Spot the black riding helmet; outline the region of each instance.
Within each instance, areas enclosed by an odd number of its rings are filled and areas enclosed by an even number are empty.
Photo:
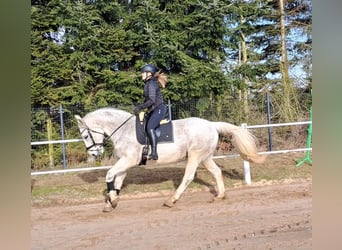
[[[151,64],[146,64],[148,65],[143,66],[141,70],[142,74],[144,72],[150,72],[154,75],[157,71],[156,67],[155,66]]]

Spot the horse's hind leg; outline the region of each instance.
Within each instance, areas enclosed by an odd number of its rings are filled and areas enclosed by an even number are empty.
[[[225,189],[221,170],[217,165],[212,158],[207,158],[207,159],[203,161],[203,163],[206,168],[214,177],[216,181],[217,187],[217,194],[215,198],[216,199],[224,199],[225,197]]]
[[[200,162],[198,159],[198,157],[192,157],[190,155],[185,169],[185,173],[182,180],[181,184],[178,187],[173,195],[169,199],[164,202],[164,206],[171,207],[172,207],[177,200],[179,200],[179,199],[189,184],[193,181],[195,174],[195,173]]]

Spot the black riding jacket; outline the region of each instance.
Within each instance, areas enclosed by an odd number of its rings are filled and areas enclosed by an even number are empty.
[[[156,78],[154,77],[151,78],[145,82],[144,90],[144,94],[145,100],[143,104],[141,104],[141,108],[148,108],[149,111],[151,111],[155,109],[155,107],[159,106],[160,104],[164,103],[164,100],[158,83]]]

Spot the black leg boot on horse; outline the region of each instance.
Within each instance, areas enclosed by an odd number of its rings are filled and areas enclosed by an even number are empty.
[[[155,129],[151,129],[147,131],[148,133],[149,140],[151,145],[151,153],[148,157],[149,160],[158,160],[157,147],[157,138]]]

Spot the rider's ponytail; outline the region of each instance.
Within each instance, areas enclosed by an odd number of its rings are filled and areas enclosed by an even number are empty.
[[[167,79],[167,75],[163,73],[160,73],[160,71],[158,72],[153,76],[156,77],[161,86],[164,88],[166,87]]]

